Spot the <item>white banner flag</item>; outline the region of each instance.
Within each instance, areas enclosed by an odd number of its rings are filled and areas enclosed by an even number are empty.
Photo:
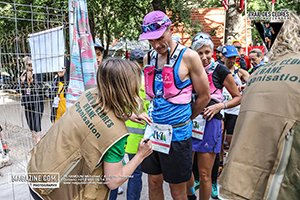
[[[29,34],[29,40],[33,70],[33,73],[37,74],[40,73],[54,72],[61,71],[64,66],[64,61],[65,43],[63,31],[63,26],[32,34]]]

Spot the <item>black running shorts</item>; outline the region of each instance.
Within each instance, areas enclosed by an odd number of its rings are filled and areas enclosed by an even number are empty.
[[[226,130],[226,134],[229,135],[233,135],[234,129],[237,119],[238,115],[234,115],[225,113],[224,120],[224,129]]]
[[[192,169],[192,139],[190,138],[183,141],[175,142],[171,142],[171,147],[169,153],[170,154],[166,154],[155,151],[142,162],[142,171],[148,174],[153,175],[157,175],[162,174],[165,181],[172,184],[176,184],[188,181],[191,177]]]

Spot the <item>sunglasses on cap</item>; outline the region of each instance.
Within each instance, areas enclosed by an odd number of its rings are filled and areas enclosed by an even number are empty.
[[[199,40],[211,40],[211,37],[210,36],[202,35],[203,34],[196,36],[192,41],[192,43],[197,42]]]
[[[143,25],[141,26],[143,33],[150,32],[158,30],[162,27],[167,23],[171,23],[171,21],[168,17],[164,17],[162,20],[157,22],[145,25]]]

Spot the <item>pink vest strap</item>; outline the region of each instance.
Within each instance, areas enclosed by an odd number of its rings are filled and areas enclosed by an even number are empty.
[[[213,73],[217,66],[217,63],[213,63],[213,65],[214,65],[216,66],[212,66],[212,63],[210,65],[206,67],[206,71],[208,74],[208,78],[210,89],[211,98],[219,102],[222,102],[223,100],[222,89],[220,89],[216,88],[213,82]]]
[[[174,104],[185,104],[191,102],[192,90],[192,85],[190,85],[184,88],[180,89],[176,86],[174,74],[174,65],[176,62],[181,52],[185,47],[182,45],[178,44],[170,60],[170,64],[168,64],[164,65],[162,72],[163,84],[163,92],[164,90],[163,98]],[[153,51],[148,53],[148,64],[144,67],[145,85],[146,97],[149,101],[155,97],[154,91],[155,69],[155,64],[157,57],[157,53]]]

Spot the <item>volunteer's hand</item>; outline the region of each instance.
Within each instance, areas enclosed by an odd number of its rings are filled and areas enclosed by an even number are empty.
[[[203,117],[208,120],[211,120],[215,114],[216,114],[221,111],[224,107],[224,104],[222,103],[218,103],[213,105],[212,105],[205,108],[204,111]]]
[[[145,122],[150,125],[152,122],[152,121],[149,116],[145,113],[141,113],[140,115],[135,115],[137,114],[132,113],[131,117],[129,117],[130,120],[137,123],[144,124],[145,124]]]
[[[147,139],[142,139],[139,145],[137,155],[141,156],[144,159],[150,155],[153,151],[152,148],[152,144],[151,140]]]

